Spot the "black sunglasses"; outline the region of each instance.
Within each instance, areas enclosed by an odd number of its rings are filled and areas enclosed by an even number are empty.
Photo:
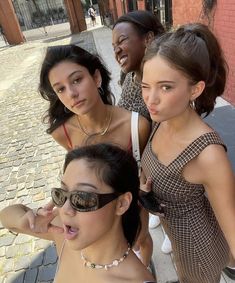
[[[58,207],[62,207],[65,203],[67,199],[68,198],[73,209],[80,212],[87,212],[96,210],[103,207],[104,206],[118,197],[120,194],[115,193],[99,194],[93,192],[77,191],[68,192],[60,188],[52,188],[51,192],[51,196],[54,204]]]

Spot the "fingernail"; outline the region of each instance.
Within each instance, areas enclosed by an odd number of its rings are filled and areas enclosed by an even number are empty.
[[[34,229],[34,224],[30,224],[30,228],[33,229]]]

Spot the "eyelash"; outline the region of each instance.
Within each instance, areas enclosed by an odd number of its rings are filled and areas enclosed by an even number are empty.
[[[161,87],[163,90],[164,91],[170,91],[168,90],[172,89],[172,87],[168,85],[164,85]]]
[[[81,78],[76,78],[78,79],[75,79],[71,82],[74,84],[78,84],[81,80]],[[61,93],[63,92],[64,88],[65,87],[63,87],[59,88],[57,91],[56,89],[56,93],[62,94]]]

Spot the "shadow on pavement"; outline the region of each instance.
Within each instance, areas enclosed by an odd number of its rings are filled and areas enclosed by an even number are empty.
[[[20,257],[16,265],[17,270],[13,273],[8,273],[6,283],[38,283],[43,282],[52,283],[54,280],[57,264],[57,255],[56,250],[53,244],[51,244],[41,252],[36,254],[35,256],[30,257],[29,255]]]

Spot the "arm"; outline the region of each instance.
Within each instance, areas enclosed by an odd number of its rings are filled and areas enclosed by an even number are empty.
[[[20,233],[31,235],[40,238],[50,240],[55,240],[54,235],[59,232],[63,232],[63,229],[52,225],[51,223],[57,214],[56,211],[52,211],[45,216],[35,215],[32,209],[21,204],[15,204],[17,205],[12,205],[5,208],[0,212],[0,220],[2,224],[5,228],[15,232]]]
[[[200,154],[199,158],[198,163],[200,167],[201,177],[211,205],[221,228],[230,247],[231,252],[234,258],[235,256],[235,181],[231,166],[226,154],[222,146],[218,145],[210,145]]]

